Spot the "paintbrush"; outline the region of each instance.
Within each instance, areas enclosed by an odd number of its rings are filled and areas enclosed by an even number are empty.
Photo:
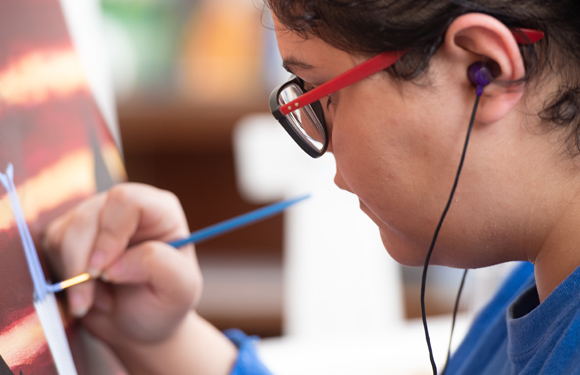
[[[297,203],[310,197],[310,195],[305,195],[300,197],[286,200],[275,203],[235,217],[194,232],[189,237],[182,239],[169,242],[167,243],[176,248],[183,246],[190,243],[198,243],[240,228],[275,215],[283,211],[289,207]],[[84,273],[75,277],[53,284],[47,284],[47,291],[54,293],[61,291],[69,287],[73,286],[91,279],[90,273]]]

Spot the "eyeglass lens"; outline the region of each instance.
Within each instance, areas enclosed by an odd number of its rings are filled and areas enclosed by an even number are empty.
[[[326,136],[324,128],[320,120],[310,105],[304,107],[292,112],[285,117],[296,133],[316,150],[321,152],[325,146]],[[282,106],[294,100],[304,93],[301,87],[295,83],[291,83],[281,90],[278,97],[278,102]]]

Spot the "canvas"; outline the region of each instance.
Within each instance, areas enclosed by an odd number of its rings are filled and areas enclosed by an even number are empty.
[[[114,141],[95,104],[70,37],[62,11],[58,0],[0,0],[0,171],[5,175],[12,164],[14,189],[12,202],[6,186],[0,185],[0,375],[25,375],[82,374],[80,362],[85,361],[78,353],[70,354],[70,343],[79,340],[78,326],[65,312],[62,296],[49,293],[38,295],[41,282],[55,282],[42,255],[40,240],[42,232],[47,223],[83,199],[126,178],[121,157]],[[31,262],[25,253],[26,233],[29,229],[32,248],[38,250],[38,263],[43,281],[34,283]],[[19,205],[24,219],[20,229],[17,224]]]

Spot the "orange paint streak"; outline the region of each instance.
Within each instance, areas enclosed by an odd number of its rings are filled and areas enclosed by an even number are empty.
[[[27,222],[31,222],[35,220],[43,213],[55,208],[64,203],[73,199],[86,197],[94,193],[96,184],[94,173],[94,159],[92,149],[86,148],[70,153],[51,166],[46,168],[40,173],[27,179],[24,183],[20,184],[16,187],[19,196],[24,198],[22,202],[24,214]],[[115,181],[125,180],[125,172],[122,161],[116,148],[112,143],[101,148],[103,157],[112,176]],[[15,225],[13,215],[0,215],[0,230],[7,229]],[[7,193],[3,192],[0,196],[0,206],[10,207],[10,202]]]
[[[80,90],[84,90],[88,88],[79,59],[73,48],[64,48],[64,49],[33,52],[19,58],[0,71],[0,101],[8,105],[35,105],[46,101],[52,97],[59,98],[68,96]]]
[[[57,207],[64,202],[75,197],[86,196],[94,191],[93,155],[90,149],[84,149],[68,155],[55,164],[45,169],[39,175],[29,178],[23,183],[17,186],[18,195],[26,198],[22,200],[24,214],[28,223],[36,220],[41,213]],[[14,217],[10,215],[1,215],[0,220],[0,230],[9,228],[14,225]],[[11,207],[7,193],[0,195],[0,205]]]

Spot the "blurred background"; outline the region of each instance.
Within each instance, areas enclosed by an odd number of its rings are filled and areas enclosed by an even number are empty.
[[[232,137],[236,124],[250,114],[268,112],[267,102],[270,91],[289,76],[282,70],[268,12],[258,0],[100,0],[101,22],[115,94],[118,121],[127,171],[130,181],[147,183],[173,192],[179,196],[188,217],[190,228],[194,230],[259,207],[267,202],[252,202],[241,195],[236,182],[236,166]],[[197,250],[206,284],[199,312],[219,328],[239,327],[248,333],[268,337],[280,336],[283,331],[284,214],[269,220],[198,245]],[[459,272],[433,267],[430,271],[427,305],[429,316],[447,314],[452,310],[460,276]],[[419,296],[421,270],[397,266],[405,319],[414,319],[420,317]],[[468,309],[473,288],[468,287],[463,297],[462,310]]]
[[[232,141],[232,132],[237,122],[248,114],[267,111],[267,99],[273,83],[284,79],[272,31],[265,27],[267,20],[263,21],[260,1],[241,0],[102,0],[100,4],[105,43],[108,50],[122,144],[128,176],[131,181],[147,183],[174,192],[181,200],[192,230],[199,229],[261,206],[243,199],[237,189]],[[249,333],[270,336],[280,335],[282,320],[282,237],[283,215],[198,245],[197,249],[206,284],[200,312],[219,328],[240,327]]]

